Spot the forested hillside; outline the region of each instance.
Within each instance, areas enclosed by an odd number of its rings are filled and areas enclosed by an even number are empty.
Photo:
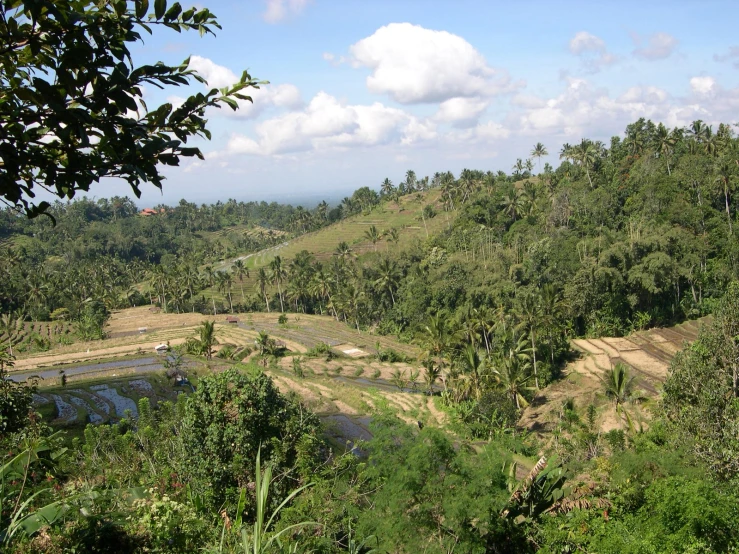
[[[48,210],[54,219],[27,220],[9,209],[2,213],[2,395],[2,544],[12,551],[180,552],[201,549],[216,552],[732,552],[739,540],[739,499],[736,495],[739,300],[736,233],[739,142],[727,124],[714,129],[698,121],[683,130],[639,120],[607,145],[587,139],[561,148],[557,170],[545,162],[549,153],[540,144],[509,173],[471,170],[419,178],[410,170],[396,186],[388,177],[377,192],[365,186],[334,208],[323,203],[312,209],[253,202],[160,206],[145,216],[127,199],[57,203]],[[79,342],[104,351],[109,313],[143,303],[162,313],[199,312],[205,320],[193,338],[178,324],[160,336],[180,340],[163,359],[168,379],[192,378],[191,390],[172,402],[141,397],[136,411],[87,428],[72,442],[36,413],[34,386],[5,380],[17,358],[30,365],[32,354]],[[558,397],[552,429],[542,440],[516,426],[527,404],[544,401],[574,355],[569,342],[580,337],[616,337],[657,326],[670,325],[709,314],[696,342],[674,358],[661,392],[621,361],[588,381],[595,401],[587,405]],[[438,424],[423,425],[418,411],[396,412],[382,397],[372,397],[369,440],[339,448],[297,394],[283,395],[274,386],[290,379],[292,389],[308,395],[310,359],[330,361],[338,379],[349,361],[323,341],[320,317],[300,322],[304,314],[320,314],[364,345],[345,347],[369,357],[359,375],[376,362],[386,364],[367,385],[417,395]],[[261,331],[235,319],[234,332],[216,331],[212,318],[267,311]],[[130,355],[140,340],[136,319],[118,339]],[[402,352],[371,343],[380,334],[415,345]],[[310,335],[310,348],[268,337],[266,330],[295,339]],[[52,399],[67,387],[64,376],[59,385],[41,384]],[[606,412],[617,424],[605,433],[596,422]],[[79,398],[95,396],[87,389],[74,389]]]

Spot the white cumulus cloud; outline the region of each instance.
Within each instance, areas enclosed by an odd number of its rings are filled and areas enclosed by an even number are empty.
[[[436,134],[435,125],[428,121],[422,121],[402,110],[385,106],[380,103],[368,105],[345,105],[332,95],[320,91],[302,111],[293,111],[258,123],[255,128],[256,139],[235,133],[228,142],[227,153],[242,153],[266,155],[277,155],[305,151],[352,147],[373,146],[393,143],[402,144],[411,144],[434,138]]]
[[[443,102],[456,97],[483,97],[507,92],[519,87],[521,83],[512,83],[508,73],[489,66],[483,55],[462,37],[445,31],[432,30],[408,23],[392,23],[382,27],[370,36],[359,41],[350,47],[351,60],[355,66],[369,68],[373,73],[366,79],[370,92],[390,95],[395,101],[406,104]]]
[[[631,35],[637,47],[633,52],[635,56],[651,61],[659,60],[667,58],[674,53],[678,45],[679,41],[673,36],[663,32],[659,32],[651,35],[646,38],[646,45],[644,39],[637,35]]]
[[[199,75],[205,79],[209,87],[221,88],[232,85],[239,81],[239,77],[227,67],[219,65],[209,59],[196,55],[190,57],[189,68],[195,70]]]
[[[585,31],[579,31],[569,42],[569,49],[571,53],[579,57],[583,64],[584,69],[589,73],[596,73],[608,66],[612,65],[618,61],[617,57],[608,51],[606,44],[601,38]]]
[[[258,116],[266,109],[270,107],[295,109],[302,106],[302,100],[299,89],[295,85],[289,84],[269,84],[254,88],[243,89],[241,93],[252,98],[253,102],[238,100],[239,110],[222,110],[222,115],[239,118],[254,118]],[[208,87],[220,88],[235,84],[239,79],[235,73],[227,67],[217,64],[210,59],[195,55],[191,57],[189,67],[194,70],[207,81]],[[184,99],[176,99],[179,105]]]
[[[291,16],[299,15],[304,9],[309,2],[309,0],[266,0],[266,8],[262,18],[269,23],[278,23]]]
[[[692,92],[698,95],[705,96],[709,95],[713,92],[715,92],[716,82],[714,78],[709,76],[698,76],[690,79],[690,85]]]
[[[478,98],[471,98],[455,97],[441,103],[434,119],[440,122],[451,123],[456,126],[462,127],[474,125],[489,105],[489,101]]]

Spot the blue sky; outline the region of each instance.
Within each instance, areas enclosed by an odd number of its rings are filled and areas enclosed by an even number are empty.
[[[199,143],[206,156],[205,162],[185,162],[182,167],[168,170],[163,193],[146,187],[140,204],[173,203],[182,198],[198,202],[234,199],[338,197],[364,185],[375,187],[387,176],[397,184],[409,168],[421,176],[447,170],[457,173],[463,168],[509,171],[516,158],[526,158],[535,142],[544,142],[551,156],[544,160],[556,165],[561,144],[586,137],[606,140],[623,131],[626,124],[642,116],[677,127],[699,118],[712,124],[739,121],[739,43],[734,26],[739,17],[739,3],[729,1],[553,2],[549,1],[311,0],[199,1],[216,14],[224,29],[214,38],[160,29],[133,50],[135,63],[160,60],[173,63],[192,55],[192,65],[213,84],[221,87],[244,70],[271,83],[253,94],[255,104],[234,114],[224,109],[209,115],[213,141]],[[164,91],[146,90],[149,107],[167,100],[175,102],[192,91],[175,88]],[[123,192],[118,184],[107,183],[92,191],[99,196]]]

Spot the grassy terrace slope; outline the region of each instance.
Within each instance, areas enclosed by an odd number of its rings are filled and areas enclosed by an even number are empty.
[[[109,338],[101,341],[81,342],[58,347],[46,352],[19,354],[15,364],[14,371],[24,371],[66,364],[73,364],[137,354],[153,355],[155,346],[168,341],[172,347],[184,343],[187,338],[196,336],[196,329],[202,321],[209,318],[200,314],[175,314],[153,313],[147,306],[118,311],[113,314],[106,329]],[[266,331],[269,335],[282,341],[291,352],[302,353],[323,341],[331,346],[356,347],[374,355],[377,341],[382,348],[391,348],[414,358],[419,353],[415,346],[398,343],[390,338],[360,333],[328,316],[306,315],[291,316],[287,325],[277,325],[278,314],[255,313],[242,315],[240,325],[226,324],[224,314],[216,317],[216,333],[221,343],[238,346],[253,345],[259,331]],[[144,333],[139,333],[139,328],[147,328]]]
[[[378,341],[383,349],[391,348],[410,357],[419,355],[416,347],[399,343],[390,338],[359,333],[329,317],[300,315],[291,317],[286,325],[277,325],[277,314],[244,314],[238,325],[225,323],[225,316],[216,317],[216,335],[221,345],[252,345],[259,330],[286,344],[287,354],[265,369],[283,392],[294,392],[324,420],[329,437],[339,446],[369,438],[369,420],[379,410],[390,410],[408,423],[442,426],[447,420],[437,403],[439,398],[412,391],[415,387],[409,382],[403,391],[390,383],[393,373],[400,373],[409,378],[415,373],[420,387],[422,370],[418,362],[398,363],[379,362],[373,355]],[[123,417],[126,410],[136,414],[136,401],[145,396],[155,399],[173,399],[180,390],[164,377],[160,359],[152,349],[165,340],[176,346],[196,334],[196,325],[205,318],[198,314],[173,314],[153,313],[147,308],[133,308],[114,313],[109,325],[109,338],[102,341],[72,344],[47,353],[23,355],[19,358],[16,370],[36,371],[46,375],[35,401],[43,416],[55,425],[67,428],[77,437],[87,422],[102,423]],[[187,372],[191,378],[228,367],[229,363],[218,359],[208,362],[201,358],[192,358]],[[321,342],[330,344],[338,357],[306,357],[306,351]],[[68,379],[66,387],[60,386],[58,369],[66,369]],[[300,364],[303,377],[296,376],[294,363]],[[255,352],[247,361],[258,362]],[[139,333],[139,327],[147,327],[146,333]],[[348,349],[353,355],[342,355]]]
[[[617,363],[625,363],[636,380],[636,387],[642,391],[646,401],[641,407],[633,406],[638,419],[649,419],[646,409],[658,396],[666,378],[670,363],[675,354],[697,338],[700,328],[709,318],[686,322],[671,328],[656,328],[635,333],[627,337],[612,338],[608,337],[584,339],[575,339],[570,343],[581,356],[566,367],[564,378],[541,391],[522,415],[518,426],[540,433],[551,431],[556,424],[564,402],[568,399],[573,399],[577,408],[581,410],[591,403],[598,407],[598,427],[604,432],[620,427],[622,422],[616,415],[612,402],[605,397],[601,380],[606,372]]]
[[[287,261],[303,250],[309,251],[319,260],[329,259],[339,243],[346,241],[359,257],[376,251],[381,252],[389,248],[400,248],[407,247],[416,239],[424,239],[440,231],[455,217],[455,213],[444,212],[440,199],[441,190],[435,189],[427,192],[417,193],[401,197],[398,203],[386,200],[369,212],[349,217],[330,226],[301,236],[276,246],[255,253],[224,261],[215,268],[222,270],[229,269],[236,259],[242,259],[251,272],[250,277],[243,280],[245,294],[258,293],[255,286],[256,269],[267,266],[277,254]],[[374,225],[380,233],[394,228],[398,230],[399,240],[396,246],[383,239],[374,246],[365,236],[365,232]],[[437,213],[434,218],[423,220],[422,211],[426,205],[431,205]],[[232,293],[235,302],[240,296],[240,283],[235,281]],[[221,299],[223,295],[213,290],[209,290],[204,293],[209,299],[211,295]]]

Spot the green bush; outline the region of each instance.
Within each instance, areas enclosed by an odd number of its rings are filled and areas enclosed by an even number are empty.
[[[245,374],[234,369],[199,379],[195,393],[186,402],[182,419],[181,439],[184,446],[180,472],[186,476],[193,491],[203,497],[205,502],[214,509],[221,507],[224,501],[232,504],[237,496],[240,486],[254,480],[254,464],[260,444],[263,459],[268,459],[278,467],[286,469],[311,463],[317,452],[319,424],[317,418],[300,406],[298,402],[281,394],[268,376],[255,368],[251,373]],[[293,473],[285,486],[289,488],[299,476]]]

